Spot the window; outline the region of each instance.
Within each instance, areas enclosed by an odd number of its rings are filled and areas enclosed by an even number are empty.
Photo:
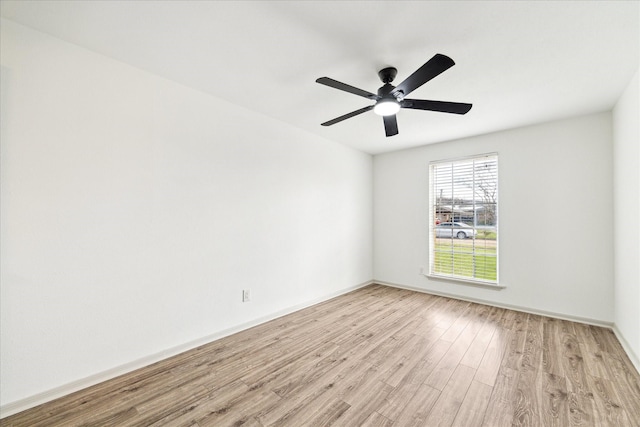
[[[429,275],[434,276],[498,285],[498,158],[496,153],[464,158],[430,163],[430,262]]]

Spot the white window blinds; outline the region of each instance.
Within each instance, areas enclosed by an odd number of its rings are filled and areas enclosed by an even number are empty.
[[[430,275],[493,284],[498,284],[498,157],[496,153],[465,158],[430,163]]]

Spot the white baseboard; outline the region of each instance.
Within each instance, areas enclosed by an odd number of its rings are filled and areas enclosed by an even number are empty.
[[[275,312],[263,317],[212,334],[128,363],[54,388],[41,393],[0,406],[0,419],[23,411],[83,389],[134,371],[200,346],[289,314],[369,285],[374,281],[368,281],[363,283],[337,291],[309,301]]]
[[[609,328],[613,328],[613,323],[594,319],[541,310],[533,308],[509,304],[497,303],[493,301],[467,297],[411,286],[376,280],[372,283],[403,289],[440,296],[492,306],[533,314],[545,316],[559,319],[573,321],[581,323]]]

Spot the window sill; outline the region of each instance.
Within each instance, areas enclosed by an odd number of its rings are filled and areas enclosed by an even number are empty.
[[[469,279],[457,278],[459,277],[442,276],[430,274],[422,274],[424,276],[432,280],[451,282],[459,284],[474,286],[499,290],[506,288],[506,286],[497,283],[493,283],[485,281]]]

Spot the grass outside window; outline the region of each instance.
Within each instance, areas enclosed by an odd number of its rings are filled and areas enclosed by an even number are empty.
[[[437,275],[466,277],[480,280],[493,281],[497,281],[497,252],[496,247],[476,247],[475,249],[469,245],[455,244],[455,240],[452,244],[441,244],[436,243],[434,254],[434,269],[433,273]]]

